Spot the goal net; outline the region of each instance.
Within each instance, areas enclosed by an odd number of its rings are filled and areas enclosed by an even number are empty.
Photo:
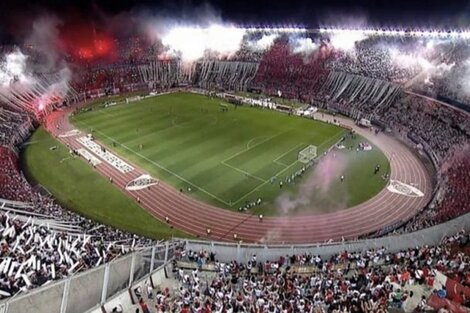
[[[298,155],[298,160],[303,163],[308,163],[314,159],[317,155],[317,147],[313,145],[309,145],[309,146],[300,151]]]

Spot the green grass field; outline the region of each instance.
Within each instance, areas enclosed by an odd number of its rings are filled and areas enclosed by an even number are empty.
[[[31,137],[21,154],[22,164],[28,178],[43,185],[64,206],[99,222],[138,234],[157,239],[168,238],[173,236],[186,237],[189,235],[171,228],[167,225],[158,221],[136,204],[134,200],[128,197],[120,191],[105,178],[95,171],[81,158],[71,158],[67,148],[50,136],[43,128],[39,128]],[[49,150],[53,146],[57,146],[57,150]]]
[[[188,93],[178,93],[151,98],[129,104],[119,105],[105,109],[95,106],[93,110],[73,116],[71,120],[77,127],[87,132],[92,132],[96,138],[120,155],[147,170],[149,174],[164,180],[196,198],[215,205],[236,210],[247,202],[262,198],[264,203],[254,211],[268,215],[279,214],[272,208],[281,191],[295,194],[302,186],[303,180],[285,186],[280,190],[278,181],[292,174],[304,166],[298,159],[298,152],[309,145],[317,145],[319,154],[328,149],[345,134],[345,130],[337,126],[257,108],[228,106],[228,112],[220,112],[221,100]],[[313,207],[332,208],[331,201],[338,198],[344,208],[365,201],[380,191],[385,184],[383,180],[364,169],[379,164],[386,169],[388,160],[377,148],[369,153],[357,153],[347,150],[337,152],[344,155],[347,163],[344,173],[348,178],[343,185],[334,184],[327,193],[312,198]],[[362,138],[357,138],[346,144],[356,145]],[[277,177],[277,181],[271,183],[272,177]]]

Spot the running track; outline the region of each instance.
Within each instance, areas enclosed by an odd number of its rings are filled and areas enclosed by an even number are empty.
[[[373,198],[357,206],[344,210],[331,213],[276,217],[264,217],[261,222],[256,215],[235,212],[215,207],[198,201],[178,191],[162,181],[148,189],[137,191],[125,191],[128,182],[147,172],[129,162],[136,169],[130,173],[123,174],[105,162],[97,166],[96,170],[105,177],[112,177],[114,184],[127,194],[135,199],[140,198],[140,205],[161,221],[168,217],[171,225],[201,238],[220,241],[234,241],[234,234],[237,234],[237,241],[275,243],[307,243],[322,242],[330,240],[352,239],[373,232],[400,221],[409,219],[429,202],[432,192],[431,179],[424,166],[417,156],[396,139],[382,133],[376,135],[368,130],[356,127],[351,120],[344,119],[340,122],[355,129],[357,133],[367,138],[382,150],[391,163],[391,178],[414,186],[424,192],[424,197],[410,197],[389,192],[386,188]],[[55,136],[75,128],[68,121],[71,109],[53,112],[48,118],[46,129]],[[82,147],[75,137],[57,138],[74,149]],[[209,227],[211,234],[206,234]]]

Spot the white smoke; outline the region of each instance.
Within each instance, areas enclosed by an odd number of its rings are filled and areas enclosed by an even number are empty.
[[[455,84],[451,86],[450,87],[449,89],[456,91],[460,94],[465,96],[469,96],[470,94],[470,59],[467,59],[462,66],[462,69],[460,75],[459,74],[457,79],[456,77]]]
[[[25,110],[33,113],[39,117],[53,105],[62,101],[65,99],[70,89],[69,82],[71,78],[71,73],[59,52],[58,39],[59,32],[57,28],[60,24],[58,19],[50,16],[42,16],[33,23],[33,28],[31,33],[27,38],[24,43],[26,47],[23,51],[17,49],[3,56],[0,60],[0,100],[5,103],[20,110]],[[28,52],[30,47],[34,54]]]
[[[32,78],[31,74],[27,72],[27,66],[26,64],[27,60],[27,56],[18,49],[14,49],[16,50],[6,55],[0,60],[0,85],[6,88],[11,84],[16,82],[24,84],[28,83],[32,83],[33,78]]]
[[[322,157],[318,164],[316,164],[312,171],[300,186],[297,192],[293,194],[287,192],[280,195],[275,202],[275,207],[279,210],[281,215],[291,215],[293,211],[297,211],[300,209],[331,210],[343,209],[345,206],[345,199],[347,196],[346,190],[342,190],[335,185],[335,191],[338,195],[337,199],[330,199],[328,207],[316,208],[312,208],[312,200],[314,195],[316,200],[328,197],[331,193],[331,189],[334,184],[344,172],[348,162],[347,157],[341,153],[337,154],[333,151]]]
[[[397,68],[401,68],[409,70],[422,71],[424,75],[424,84],[431,84],[432,78],[437,77],[441,77],[446,74],[450,72],[455,65],[455,63],[448,63],[442,62],[438,63],[434,63],[427,58],[427,54],[432,48],[428,41],[424,50],[418,50],[413,53],[407,53],[401,52],[397,49],[393,47],[389,48],[389,53],[394,64]]]
[[[57,76],[58,80],[52,83],[47,87],[45,92],[40,96],[39,101],[37,107],[40,110],[44,110],[47,106],[49,104],[61,101],[66,97],[70,87],[68,83],[71,80],[72,74],[69,68],[65,67],[58,72]]]
[[[340,50],[349,51],[354,49],[356,42],[362,41],[368,37],[363,32],[352,30],[338,30],[338,31],[330,35],[330,42],[333,47]]]
[[[177,26],[171,29],[162,35],[161,40],[162,44],[167,47],[169,51],[180,54],[183,61],[193,61],[203,57],[206,52],[209,52],[227,56],[231,55],[239,50],[245,33],[245,30],[229,25],[217,24],[212,24],[208,27],[190,26]]]
[[[42,68],[46,71],[55,70],[59,69],[65,66],[62,61],[59,46],[59,32],[58,28],[61,24],[61,22],[57,17],[49,15],[41,16],[34,21],[32,27],[32,31],[24,43],[28,46],[32,46],[34,50],[40,54],[41,58],[40,62],[37,62],[36,66]]]
[[[318,49],[320,45],[314,42],[313,42],[311,38],[296,38],[292,40],[291,39],[291,44],[293,52],[297,54],[302,54],[306,56],[307,56],[314,52]]]
[[[279,37],[279,34],[264,34],[260,39],[256,40],[250,40],[247,42],[247,46],[250,50],[255,51],[264,51],[269,49],[277,38]]]
[[[200,7],[194,8],[183,7],[176,15],[172,12],[159,13],[158,15],[149,16],[147,11],[141,13],[140,20],[140,28],[148,38],[149,41],[159,45],[159,53],[161,57],[173,57],[178,56],[187,63],[204,57],[207,52],[213,56],[228,57],[240,49],[246,31],[222,20],[220,14],[207,4]]]

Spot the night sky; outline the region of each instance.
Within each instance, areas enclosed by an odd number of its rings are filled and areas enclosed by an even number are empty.
[[[402,26],[408,28],[412,27],[453,29],[454,28],[470,28],[470,1],[451,0],[447,1],[443,0],[334,0],[324,1],[294,0],[278,1],[274,0],[202,1],[192,0],[142,1],[120,0],[56,0],[52,1],[40,0],[33,1],[21,0],[2,0],[0,4],[0,38],[1,42],[7,42],[22,32],[27,32],[34,17],[41,14],[50,13],[57,15],[64,20],[82,20],[98,22],[105,17],[146,11],[150,14],[164,14],[172,16],[182,16],[183,11],[188,17],[195,8],[200,10],[209,6],[225,20],[246,25],[259,25],[286,24],[303,25],[308,27],[355,25],[365,24],[380,27],[389,27]]]

